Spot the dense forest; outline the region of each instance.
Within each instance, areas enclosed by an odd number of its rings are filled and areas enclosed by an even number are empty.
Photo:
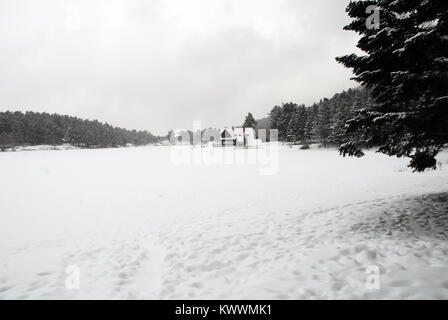
[[[91,121],[69,116],[44,113],[28,112],[24,113],[20,112],[0,112],[0,149],[22,145],[38,145],[42,144],[53,145],[57,145],[68,143],[79,147],[90,148],[113,147],[124,146],[128,144],[141,145],[157,142],[158,138],[146,131],[127,130],[122,128],[114,127],[106,123],[104,124],[96,120]]]
[[[278,139],[281,141],[305,144],[315,143],[319,143],[325,146],[338,146],[344,143],[347,138],[345,130],[345,123],[354,116],[356,110],[364,107],[370,103],[370,98],[369,90],[362,88],[356,88],[336,94],[330,99],[326,98],[308,107],[291,102],[282,104],[281,106],[274,106],[269,114],[268,118],[257,120],[256,125],[257,129],[278,129]],[[253,123],[250,113],[244,123]]]

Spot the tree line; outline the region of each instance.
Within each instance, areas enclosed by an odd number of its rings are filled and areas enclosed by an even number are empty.
[[[259,129],[277,129],[279,141],[304,144],[319,143],[326,147],[329,146],[339,146],[347,140],[347,136],[345,130],[345,123],[354,116],[355,112],[359,109],[370,103],[370,97],[369,90],[361,87],[336,94],[330,99],[326,98],[308,107],[303,104],[299,104],[292,102],[285,103],[273,107],[269,114],[267,119],[254,120],[252,114],[249,113],[245,120],[244,125],[249,126],[253,126]]]
[[[51,145],[59,145],[67,143],[80,147],[87,148],[117,147],[129,144],[138,145],[144,145],[157,142],[158,138],[147,131],[128,130],[121,128],[112,126],[107,123],[102,123],[96,120],[85,120],[75,117],[63,115],[33,112],[8,112],[0,112],[0,147],[3,151],[6,148],[21,145],[38,145],[42,144]]]

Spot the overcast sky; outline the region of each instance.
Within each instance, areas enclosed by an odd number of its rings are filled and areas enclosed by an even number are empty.
[[[356,34],[341,30],[349,21],[344,10],[349,0],[78,0],[0,0],[0,110],[27,110],[53,112],[93,119],[133,129],[147,129],[157,134],[165,134],[169,128],[192,128],[192,120],[201,120],[204,126],[229,126],[241,124],[248,111],[252,112],[256,118],[264,117],[275,104],[291,101],[308,104],[358,84],[350,80],[351,72],[334,61],[335,56],[353,52],[357,39]]]

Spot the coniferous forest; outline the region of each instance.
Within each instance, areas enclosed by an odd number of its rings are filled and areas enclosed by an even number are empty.
[[[89,148],[117,147],[124,146],[128,144],[141,145],[157,142],[158,138],[147,131],[126,130],[122,128],[114,127],[106,123],[102,123],[96,120],[85,120],[74,117],[64,115],[30,112],[2,112],[0,115],[0,148],[3,149],[20,145],[38,145],[42,144],[51,145],[59,145],[67,143],[80,147]]]
[[[325,147],[342,145],[348,138],[345,128],[346,121],[353,117],[356,111],[364,107],[370,103],[370,97],[369,90],[360,87],[355,89],[350,89],[341,93],[336,94],[331,98],[325,98],[316,103],[307,107],[302,104],[298,104],[293,102],[285,103],[273,107],[269,114],[268,118],[257,120],[257,129],[278,129],[278,141],[304,144],[319,143]]]

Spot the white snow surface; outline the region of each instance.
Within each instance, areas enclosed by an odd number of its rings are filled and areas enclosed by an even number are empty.
[[[12,152],[29,151],[33,151],[54,150],[66,150],[79,149],[79,148],[70,144],[63,144],[61,145],[37,145],[21,146],[17,146],[13,148],[7,148],[6,147],[5,152]]]
[[[172,147],[143,147],[119,149],[43,151],[0,153],[0,299],[317,299],[448,299],[448,154],[444,151],[439,157],[441,169],[418,174],[406,169],[408,159],[391,158],[371,152],[361,159],[340,157],[336,150],[280,148],[278,158],[278,171],[271,175],[261,175],[259,166],[251,164],[177,164],[171,161]],[[70,265],[79,269],[79,289],[66,287]],[[366,286],[371,268],[378,269],[379,290]],[[262,151],[254,149],[228,149],[217,152],[246,155]]]

